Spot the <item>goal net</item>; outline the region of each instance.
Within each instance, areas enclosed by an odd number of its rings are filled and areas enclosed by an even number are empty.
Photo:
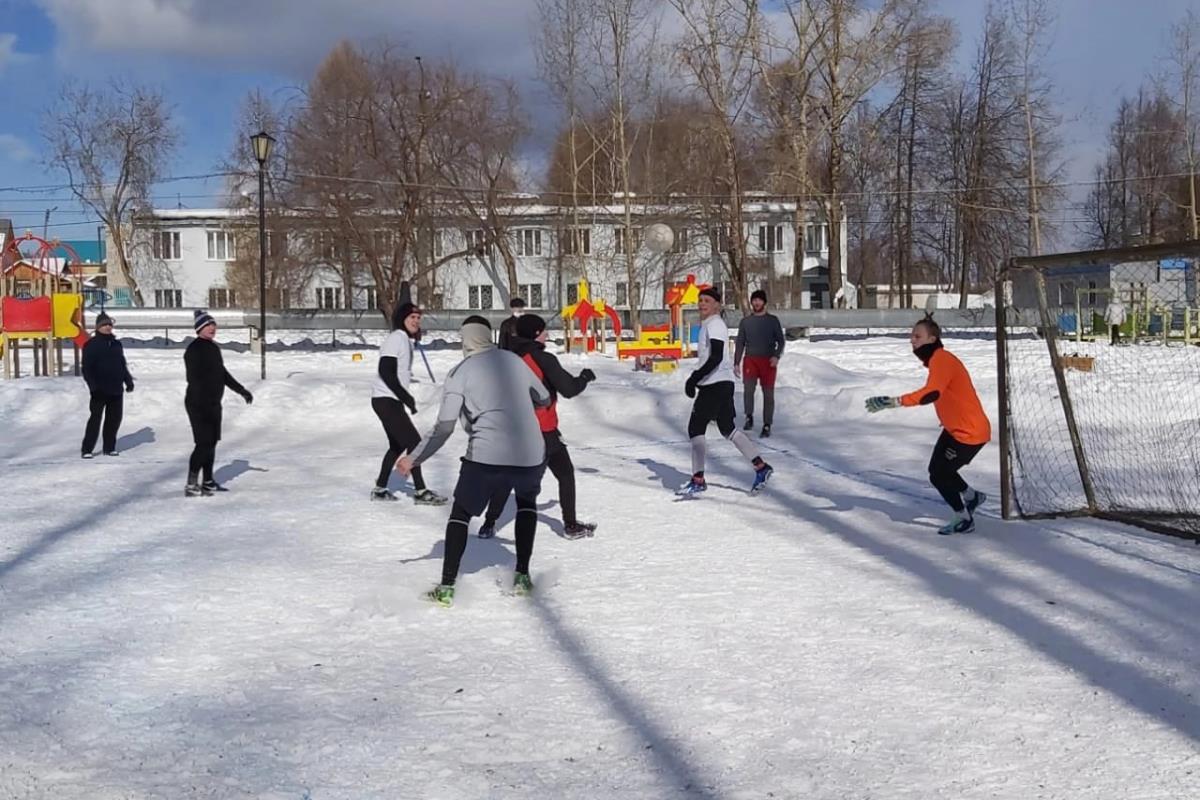
[[[1002,506],[1006,517],[1089,515],[1123,521],[1200,540],[1200,297],[1196,296],[1200,243],[1192,242],[1013,259],[1003,271],[997,293],[997,331],[1001,425]]]

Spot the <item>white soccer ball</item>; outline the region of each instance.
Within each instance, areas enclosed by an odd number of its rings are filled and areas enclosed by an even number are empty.
[[[674,233],[670,226],[663,223],[655,223],[645,228],[643,239],[647,249],[655,253],[664,253],[670,250],[674,242]]]

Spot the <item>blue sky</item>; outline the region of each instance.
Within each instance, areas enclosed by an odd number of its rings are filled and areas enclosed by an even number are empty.
[[[530,43],[535,0],[0,0],[0,91],[7,113],[0,118],[0,217],[11,217],[18,228],[41,228],[45,208],[58,207],[51,215],[52,234],[64,238],[94,238],[95,226],[63,190],[17,191],[13,189],[62,182],[40,164],[39,118],[65,80],[99,81],[115,75],[161,86],[175,107],[185,141],[170,171],[176,176],[209,172],[231,147],[237,107],[247,91],[257,87],[285,98],[306,81],[321,58],[339,38],[366,39],[385,36],[431,59],[449,57],[469,66],[516,79],[527,90],[526,101],[541,120],[553,119],[536,78]],[[1085,180],[1102,149],[1107,124],[1119,97],[1133,92],[1158,67],[1170,24],[1197,0],[1056,0],[1057,22],[1049,64],[1057,78],[1071,177]],[[986,4],[981,0],[933,0],[937,10],[960,23],[960,60],[969,60]],[[215,204],[220,180],[165,184],[155,196],[158,205],[200,207]]]

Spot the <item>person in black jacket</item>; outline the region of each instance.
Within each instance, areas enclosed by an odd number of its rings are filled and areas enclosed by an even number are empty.
[[[214,340],[217,329],[216,321],[205,311],[197,309],[194,313],[197,337],[187,347],[184,357],[187,380],[185,404],[193,434],[194,448],[190,458],[187,484],[185,490],[185,497],[206,496],[227,490],[216,482],[213,475],[216,446],[221,437],[222,400],[226,386],[241,396],[248,405],[253,401],[252,394],[230,375],[224,367],[221,350]],[[199,481],[202,472],[203,484]]]
[[[516,327],[517,323],[524,313],[526,303],[521,297],[513,297],[510,302],[511,316],[503,321],[499,326],[498,341],[498,348],[505,350],[512,350],[512,340],[516,333]]]
[[[103,420],[102,452],[107,456],[118,456],[116,441],[123,414],[123,392],[133,392],[134,382],[128,370],[121,343],[113,334],[113,319],[102,311],[97,317],[94,336],[83,347],[82,374],[90,392],[90,414],[85,430],[81,451],[83,459],[91,459]]]
[[[565,443],[558,428],[557,397],[571,398],[579,395],[596,376],[590,369],[583,369],[578,377],[570,375],[561,365],[557,358],[544,350],[547,335],[545,321],[535,313],[522,316],[517,320],[515,334],[509,342],[511,351],[522,358],[550,393],[551,401],[547,407],[535,409],[545,444],[546,464],[559,483],[559,500],[562,511],[565,538],[575,539],[592,535],[597,525],[579,521],[576,514],[576,496],[574,468]],[[495,533],[495,525],[507,501],[509,492],[501,491],[491,497],[483,525],[477,535],[482,538],[491,538]]]

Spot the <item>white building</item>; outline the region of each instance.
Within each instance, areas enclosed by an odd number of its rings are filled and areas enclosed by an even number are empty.
[[[728,295],[732,289],[723,246],[714,254],[719,226],[705,225],[698,208],[635,206],[633,240],[635,281],[628,280],[624,205],[594,206],[578,209],[578,228],[565,222],[576,217],[570,208],[530,203],[513,206],[505,212],[509,241],[516,259],[519,293],[532,309],[555,309],[576,299],[577,281],[586,272],[594,296],[622,310],[639,297],[642,309],[663,308],[664,287],[694,273],[700,281],[721,284]],[[157,307],[256,307],[257,297],[242,297],[232,288],[228,269],[238,258],[238,246],[257,248],[257,214],[252,210],[214,209],[156,210],[139,218],[140,235],[131,256],[146,304]],[[797,235],[794,203],[754,200],[743,206],[751,288],[767,288],[774,306],[809,308],[830,307],[827,226],[811,214],[801,237]],[[432,255],[435,260],[450,257],[436,272],[428,297],[416,297],[425,306],[453,309],[503,309],[509,300],[507,272],[497,248],[483,245],[485,232],[449,218],[432,223]],[[268,248],[282,247],[305,260],[303,281],[282,302],[289,308],[375,308],[376,289],[369,269],[354,263],[353,249],[325,241],[320,233],[291,233],[283,243],[268,238]],[[669,253],[654,254],[640,243],[642,228],[658,221],[671,225],[676,239]],[[374,233],[385,248],[391,240],[386,218],[381,217]],[[115,281],[109,288],[118,302],[127,295]],[[844,224],[840,271],[846,284]],[[803,248],[800,274],[795,269],[797,245]]]

